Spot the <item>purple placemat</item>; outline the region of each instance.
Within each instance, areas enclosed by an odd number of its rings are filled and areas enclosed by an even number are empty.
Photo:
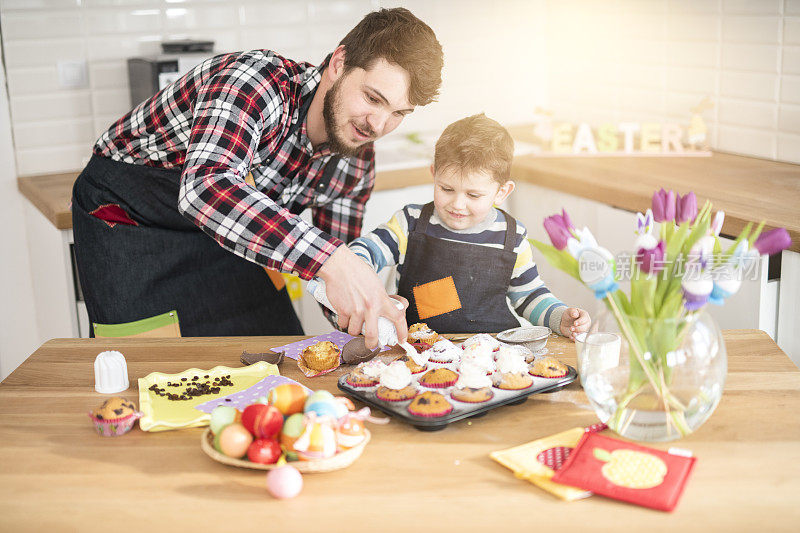
[[[242,410],[249,405],[256,403],[258,399],[267,395],[270,389],[278,385],[297,382],[289,378],[278,375],[269,375],[247,389],[197,405],[195,408],[208,414],[216,407],[220,405],[226,405]],[[301,384],[307,391],[311,390]]]
[[[285,356],[297,360],[302,350],[318,342],[327,341],[332,342],[341,349],[345,344],[354,338],[354,337],[346,333],[336,330],[332,332],[282,346],[271,348],[272,352],[277,352],[284,351]]]

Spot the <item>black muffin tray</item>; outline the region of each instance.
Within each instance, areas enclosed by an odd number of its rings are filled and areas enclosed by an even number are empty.
[[[452,404],[453,410],[448,414],[437,417],[424,417],[411,414],[407,409],[412,400],[389,402],[377,398],[376,393],[378,386],[364,387],[353,387],[346,382],[349,373],[341,377],[338,382],[338,388],[358,400],[409,424],[422,431],[437,431],[445,428],[448,424],[471,417],[483,416],[492,409],[506,405],[515,405],[524,403],[531,394],[554,392],[577,380],[577,371],[568,365],[568,374],[559,378],[548,378],[532,376],[533,384],[524,390],[509,391],[492,387],[494,395],[492,399],[481,403],[466,403],[454,399],[449,395],[454,386],[443,388],[431,388],[420,385],[417,380],[425,373],[413,374],[413,383],[420,392],[427,391],[439,392]],[[430,366],[432,368],[449,366],[442,364]]]

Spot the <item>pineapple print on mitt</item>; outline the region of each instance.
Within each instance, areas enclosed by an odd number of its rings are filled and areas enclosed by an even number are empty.
[[[655,487],[663,483],[667,470],[666,463],[652,454],[622,449],[611,452],[600,448],[594,448],[593,453],[594,457],[606,463],[601,470],[602,475],[609,481],[614,484],[622,487],[634,489],[645,489]]]
[[[598,434],[586,433],[569,455],[561,468],[557,470],[552,478],[553,482],[580,488],[607,497],[664,511],[672,511],[676,506],[697,458],[647,447]]]

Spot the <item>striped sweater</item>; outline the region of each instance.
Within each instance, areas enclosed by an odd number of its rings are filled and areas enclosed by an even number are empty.
[[[517,257],[507,294],[510,309],[533,324],[547,326],[560,334],[560,321],[566,306],[550,292],[539,275],[524,226],[517,221],[515,251]],[[410,204],[395,213],[390,220],[374,230],[354,240],[348,245],[353,252],[369,264],[377,272],[387,267],[396,266],[398,274],[395,279],[395,294],[402,275],[409,233],[413,231],[422,209],[422,205]],[[492,209],[483,222],[466,230],[453,230],[442,223],[435,211],[431,217],[426,233],[432,237],[494,248],[503,249],[506,230],[505,219],[498,209]]]

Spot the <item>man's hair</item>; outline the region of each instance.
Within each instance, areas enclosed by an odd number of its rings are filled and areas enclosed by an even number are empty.
[[[381,58],[404,69],[410,75],[409,101],[413,106],[426,105],[436,99],[441,83],[441,72],[443,64],[443,54],[441,46],[431,28],[404,8],[391,8],[372,12],[365,16],[344,38],[340,44],[345,46],[345,71],[355,68],[369,69],[375,61]]]
[[[434,159],[434,171],[439,172],[452,167],[463,173],[480,172],[488,172],[497,183],[503,184],[511,178],[511,167],[514,150],[514,141],[506,129],[494,120],[481,113],[461,119],[447,126],[436,143]]]

